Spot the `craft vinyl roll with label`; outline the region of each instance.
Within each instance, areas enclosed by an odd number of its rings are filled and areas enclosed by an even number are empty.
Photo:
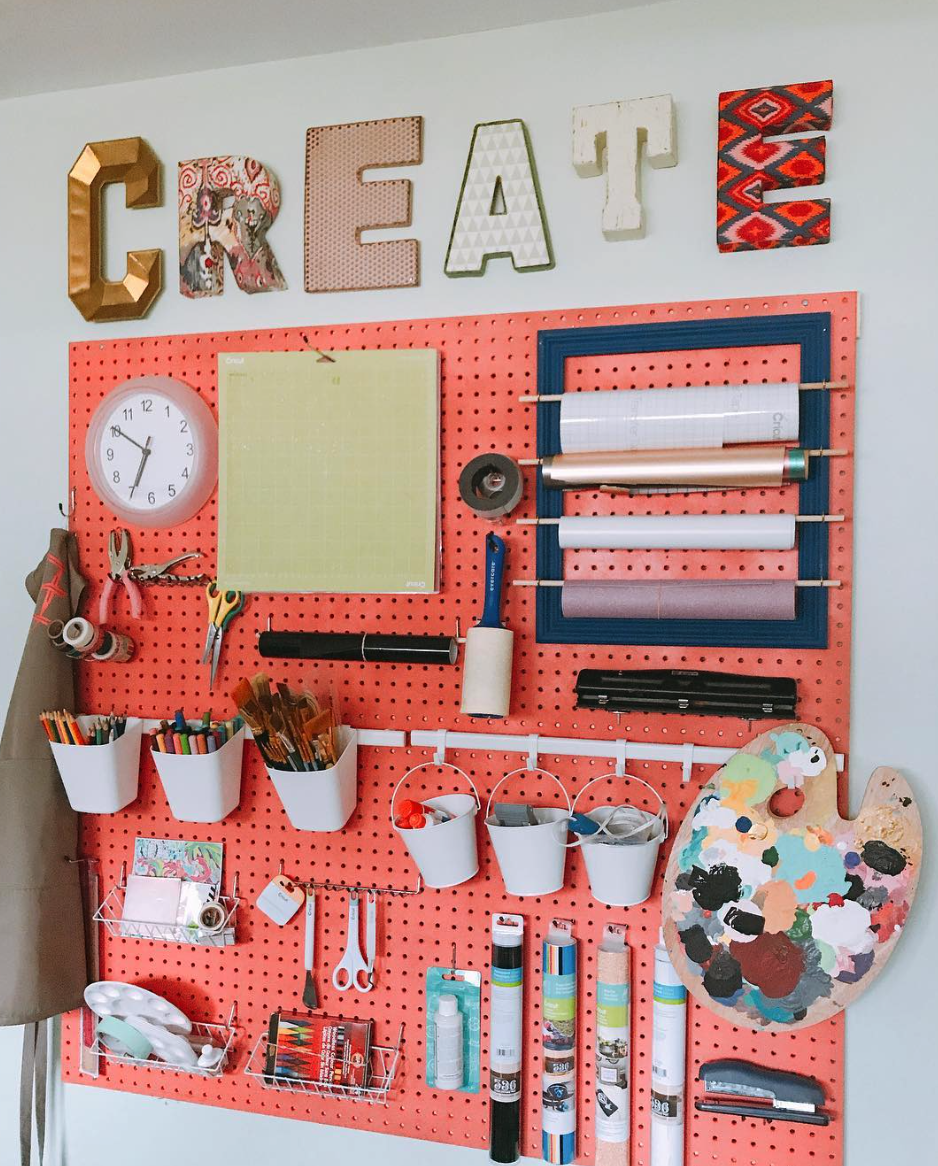
[[[676,313],[692,320],[828,315],[829,377],[852,387],[822,394],[830,410],[831,445],[852,448],[854,297],[829,295],[411,322],[406,343],[441,355],[441,534],[445,560],[440,593],[431,595],[255,595],[228,632],[216,682],[219,695],[258,670],[257,634],[267,627],[363,634],[398,627],[410,633],[433,634],[469,623],[481,608],[481,554],[489,520],[468,515],[458,489],[459,473],[471,455],[497,448],[518,463],[533,453],[511,395],[489,388],[511,379],[534,381],[538,348],[572,322],[601,330],[623,320],[646,327]],[[408,767],[431,759],[426,751],[359,747],[358,807],[340,834],[319,836],[311,852],[308,835],[291,827],[254,746],[248,742],[240,805],[223,822],[199,830],[208,839],[224,840],[231,867],[250,890],[232,947],[155,947],[143,940],[105,938],[108,978],[152,984],[191,1015],[222,1016],[236,997],[239,1008],[238,1063],[277,1005],[298,1007],[305,978],[302,923],[278,926],[252,906],[283,860],[293,878],[352,882],[411,887],[417,875],[404,845],[393,841],[387,795]],[[449,1093],[441,1107],[417,1072],[425,968],[448,965],[454,938],[470,966],[485,968],[490,920],[479,915],[479,895],[495,895],[494,908],[511,908],[484,832],[479,834],[480,872],[464,886],[382,901],[375,979],[364,1013],[375,1019],[375,1041],[392,1047],[399,1018],[405,1022],[403,1063],[412,1067],[390,1092],[388,1109],[359,1108],[333,1097],[259,1088],[252,1078],[229,1071],[212,1080],[145,1074],[110,1060],[98,1085],[477,1146],[488,1139],[488,1103],[484,1095]],[[89,411],[109,388],[135,375],[174,373],[214,407],[218,353],[228,352],[384,349],[400,343],[399,323],[247,333],[71,346],[72,472],[78,498],[73,524],[84,544],[102,556],[114,519],[90,488],[81,456]],[[200,589],[152,587],[146,590],[147,619],[133,625],[139,651],[132,665],[79,665],[80,709],[117,705],[148,716],[174,706],[200,709],[206,704],[208,669],[198,663],[205,618],[205,596]],[[509,588],[503,618],[515,632],[511,714],[491,732],[536,733],[546,719],[568,736],[616,739],[674,740],[674,715],[575,711],[573,686],[583,650],[561,644],[534,644],[535,591]],[[275,674],[295,689],[336,690],[346,723],[361,728],[489,729],[459,714],[461,658],[456,666],[280,659]],[[849,637],[837,633],[826,649],[589,648],[598,668],[707,668],[798,677],[804,719],[824,726],[836,750],[846,748],[846,709],[836,698],[847,681]],[[693,387],[710,378],[714,358],[722,378],[738,385],[757,374],[771,383],[803,380],[798,342],[750,343],[717,349],[646,349],[627,358],[603,352],[567,360],[566,391],[666,389],[676,379]],[[677,549],[634,552],[594,548],[565,551],[580,572],[613,577],[669,567],[707,578],[747,572],[757,560],[774,576],[795,577],[797,550],[727,551]],[[144,753],[138,801],[116,818],[83,817],[82,852],[101,856],[104,881],[111,885],[135,835],[177,835],[149,756]],[[573,851],[562,890],[543,900],[524,900],[525,929],[536,946],[557,913],[577,918],[581,992],[594,992],[594,952],[610,910],[592,900],[583,864]],[[634,961],[633,1145],[648,1144],[649,956],[658,925],[657,889],[646,905],[626,912]],[[788,1036],[776,1055],[786,1067],[803,1070],[809,1058],[834,1108],[841,1106],[841,1022]],[[209,573],[217,535],[212,500],[180,529],[133,531],[137,558],[159,562],[186,547],[201,547]],[[344,1008],[327,975],[344,954],[347,901],[342,893],[318,894],[317,981],[325,1012]],[[718,1054],[765,1061],[765,1036],[740,1034],[694,1003],[688,1070]],[[770,1134],[760,1122],[741,1138],[754,1159],[774,1145],[840,1155],[841,1121],[820,1130],[794,1125]],[[830,627],[849,626],[849,524],[807,524],[829,528],[828,575],[842,581],[830,605]],[[491,748],[445,753],[487,795],[519,759]],[[664,795],[672,821],[680,822],[690,802],[679,764],[628,761]],[[690,716],[679,721],[702,744],[743,746],[752,735],[745,721]],[[587,495],[577,498],[577,513],[657,515],[672,506],[662,495],[632,499]],[[541,1100],[527,1084],[517,1109],[517,1134],[501,1132],[525,1154],[539,1153]],[[610,768],[608,759],[542,757],[573,792]],[[525,1000],[521,1083],[537,1063],[531,1023],[541,984],[530,963],[518,996]],[[851,514],[851,458],[839,461],[823,512]],[[508,532],[512,578],[536,575],[533,540],[521,530]],[[577,1096],[578,1155],[592,1153],[594,1093],[582,1087]],[[430,764],[407,793],[422,804],[454,785]],[[76,1070],[77,1025],[70,1017],[64,1026],[66,1079],[87,1082]],[[687,1121],[707,1144],[722,1145],[718,1119],[693,1112]],[[494,378],[477,380],[469,355],[476,341],[492,351]],[[725,499],[687,493],[682,508],[701,515],[725,508]],[[752,514],[768,509],[764,495],[747,491],[734,495],[732,510]],[[785,486],[770,501],[788,513],[799,512],[798,486]],[[594,1020],[578,1017],[579,1050],[593,1047]],[[540,798],[521,776],[516,797]],[[490,988],[483,989],[483,1027],[487,1029]],[[533,491],[517,512],[534,515]],[[118,625],[130,615],[121,603]]]

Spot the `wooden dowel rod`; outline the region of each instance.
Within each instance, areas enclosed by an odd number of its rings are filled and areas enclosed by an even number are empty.
[[[827,515],[796,515],[793,520],[797,523],[814,523],[819,522],[840,523],[845,521],[845,516],[841,514],[831,514]],[[515,520],[516,525],[528,525],[532,526],[543,525],[557,525],[561,522],[561,518],[520,518]],[[679,516],[665,515],[660,517],[685,517]]]
[[[518,587],[562,587],[571,580],[521,580],[517,579],[512,581],[512,585]],[[794,580],[795,587],[804,588],[839,588],[841,584],[840,580]],[[708,582],[717,580],[681,580],[688,582]],[[738,582],[764,582],[768,580],[738,580]],[[625,580],[618,580],[622,582],[629,582]]]
[[[850,451],[845,449],[804,449],[803,452],[810,457],[845,457],[850,456]],[[522,466],[537,466],[542,464],[543,459],[535,458],[533,459],[518,459],[518,464]],[[640,451],[609,451],[604,456],[609,456],[614,452],[632,453]],[[671,455],[675,451],[669,450],[659,451]],[[792,450],[799,447],[786,447]],[[723,489],[729,487],[713,487]],[[729,448],[742,448],[734,446]]]
[[[842,381],[818,382],[809,382],[801,383],[797,386],[800,391],[821,391],[825,390],[838,391],[845,391],[851,388],[849,381]],[[519,403],[536,403],[559,402],[564,399],[565,394],[529,394],[518,396]],[[722,388],[728,386],[699,386],[702,387],[713,387]],[[746,387],[763,387],[758,385]],[[641,390],[624,390],[628,391],[643,391]]]

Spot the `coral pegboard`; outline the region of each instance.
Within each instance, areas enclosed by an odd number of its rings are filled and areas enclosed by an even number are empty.
[[[279,929],[253,903],[282,861],[295,878],[410,887],[416,874],[389,822],[389,797],[398,777],[430,751],[411,747],[360,749],[358,809],[342,832],[326,835],[292,829],[252,744],[247,744],[241,806],[218,826],[188,826],[173,820],[149,757],[143,759],[139,800],[121,814],[82,818],[82,852],[100,859],[102,888],[112,886],[138,835],[224,841],[227,882],[237,870],[243,898],[235,946],[208,949],[102,935],[101,977],[137,982],[164,994],[199,1020],[222,1020],[236,1000],[239,1030],[232,1069],[217,1081],[109,1064],[96,1086],[477,1147],[487,1145],[488,1095],[436,1093],[423,1083],[423,982],[427,964],[449,965],[454,942],[460,966],[488,970],[491,911],[508,909],[526,916],[525,1052],[523,1153],[540,1156],[540,945],[552,916],[574,918],[580,945],[578,1161],[593,1160],[592,1054],[596,953],[604,921],[626,921],[633,955],[633,1164],[648,1163],[652,953],[659,927],[661,862],[654,896],[636,909],[607,909],[591,899],[581,857],[570,855],[564,891],[535,900],[506,897],[488,840],[480,826],[480,875],[461,887],[381,900],[375,989],[367,995],[334,992],[329,978],[345,947],[345,897],[320,893],[316,965],[321,1004],[328,1012],[374,1018],[376,1042],[391,1045],[404,1021],[403,1072],[386,1108],[266,1091],[241,1072],[272,1008],[301,1008],[303,936],[299,918]],[[92,492],[84,467],[83,444],[90,416],[103,395],[128,377],[154,372],[178,377],[216,407],[216,356],[219,352],[428,347],[440,351],[442,368],[442,585],[433,596],[254,595],[227,634],[215,695],[208,692],[208,668],[199,664],[206,617],[205,597],[199,588],[149,587],[144,621],[136,625],[121,608],[119,627],[135,636],[139,653],[129,666],[79,665],[82,711],[119,709],[160,717],[176,708],[230,710],[229,692],[239,678],[264,668],[275,678],[325,693],[334,685],[348,723],[362,728],[479,730],[459,709],[460,668],[261,660],[254,639],[270,617],[280,629],[452,633],[458,616],[465,629],[481,612],[484,523],[460,502],[456,479],[475,454],[496,449],[517,459],[535,456],[536,410],[516,398],[536,391],[538,332],[550,329],[822,313],[830,315],[830,377],[848,382],[852,391],[830,391],[830,444],[853,451],[856,296],[830,294],[136,339],[73,344],[70,351],[70,465],[78,502],[73,523],[94,602],[106,568],[107,533],[116,522]],[[512,718],[485,731],[735,747],[768,726],[727,719],[575,711],[572,685],[579,667],[695,667],[798,676],[801,690],[800,718],[820,725],[839,753],[848,746],[852,495],[852,456],[831,463],[829,509],[847,520],[831,526],[827,576],[842,583],[830,596],[826,650],[540,645],[535,638],[535,590],[509,587],[504,615],[516,634]],[[761,1034],[733,1028],[691,1001],[688,1068],[687,1159],[720,1163],[841,1162],[843,1110],[843,1018],[795,1033]],[[801,379],[796,348],[779,345],[580,357],[566,362],[566,391]],[[699,1114],[693,1108],[699,1063],[722,1055],[816,1076],[827,1093],[833,1122],[826,1128]],[[653,577],[665,572],[792,570],[795,560],[787,553],[576,552],[570,555]],[[218,539],[214,499],[185,528],[132,532],[136,562],[156,562],[185,550],[203,551],[202,569],[213,570]],[[679,823],[712,768],[695,767],[692,782],[683,785],[680,765],[630,762],[630,769],[663,789],[672,822]],[[517,753],[454,751],[447,757],[470,772],[484,799],[500,776],[524,762]],[[778,510],[789,491],[689,495],[681,510]],[[535,532],[509,523],[500,528],[509,543],[508,578],[535,577]],[[572,792],[613,767],[605,759],[542,757],[540,762],[562,777]],[[88,1083],[78,1072],[78,1025],[75,1016],[66,1019],[63,1060],[66,1080]],[[611,503],[616,513],[663,513],[675,498]],[[515,791],[549,803],[551,794],[522,777]],[[417,775],[416,790],[430,797],[438,788],[432,768]],[[577,512],[600,512],[610,501],[581,494]],[[535,514],[531,477],[515,517]],[[483,991],[483,1069],[487,1068],[488,988]],[[611,799],[600,784],[595,804]]]

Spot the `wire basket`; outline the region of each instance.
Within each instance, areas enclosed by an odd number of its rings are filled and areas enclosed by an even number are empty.
[[[110,890],[93,915],[93,919],[104,926],[110,936],[121,938],[135,938],[173,943],[222,948],[235,943],[235,917],[239,904],[237,876],[230,896],[220,896],[215,900],[224,912],[224,919],[219,928],[208,931],[197,926],[193,926],[129,919],[123,914],[126,888],[125,870],[122,866],[120,881]]]
[[[396,1043],[392,1046],[371,1045],[369,1059],[369,1070],[365,1085],[358,1086],[335,1084],[330,1081],[321,1081],[311,1077],[277,1077],[265,1072],[269,1036],[264,1032],[255,1043],[244,1072],[255,1079],[263,1088],[304,1095],[331,1098],[375,1105],[386,1105],[400,1065],[404,1025],[400,1026]],[[310,1054],[310,1061],[321,1059],[315,1054]]]
[[[210,1044],[223,1049],[223,1055],[215,1066],[205,1067],[174,1064],[159,1059],[152,1055],[147,1058],[138,1058],[128,1054],[121,1054],[109,1051],[96,1038],[89,1051],[92,1056],[97,1058],[99,1068],[102,1062],[109,1062],[120,1065],[129,1065],[208,1078],[220,1078],[226,1070],[232,1045],[237,1032],[234,1023],[236,1006],[233,1006],[227,1023],[211,1023],[193,1022],[191,1031],[185,1038],[197,1054],[201,1053],[203,1045]]]

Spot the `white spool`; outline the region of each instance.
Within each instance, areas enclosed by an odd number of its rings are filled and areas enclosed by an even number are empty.
[[[462,686],[461,712],[471,716],[498,718],[507,717],[510,706],[513,647],[513,631],[503,628],[473,627],[467,633],[467,637]]]
[[[563,516],[559,522],[559,541],[561,549],[646,549],[791,550],[795,543],[795,516],[791,514],[709,514],[700,515],[612,516]]]
[[[631,390],[609,390],[562,394],[560,422],[561,449],[565,453],[643,449],[714,448],[728,444],[797,441],[799,428],[799,390],[796,384],[771,384]]]

